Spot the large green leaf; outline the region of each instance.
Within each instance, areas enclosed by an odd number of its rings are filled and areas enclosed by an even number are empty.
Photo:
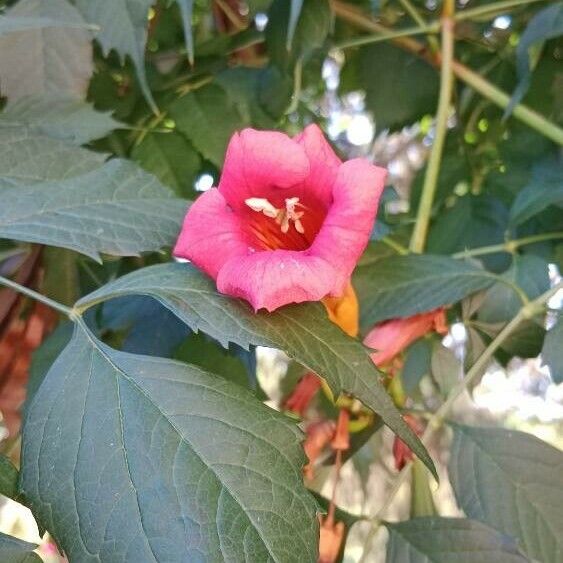
[[[254,313],[245,302],[218,293],[213,282],[199,271],[189,265],[171,263],[142,269],[122,277],[80,300],[77,304],[78,309],[85,309],[99,302],[125,295],[142,294],[154,297],[173,312],[194,330],[202,330],[226,346],[231,341],[247,349],[251,344],[282,349],[304,366],[324,377],[336,395],[344,390],[356,396],[382,417],[385,423],[391,428],[412,448],[433,472],[434,466],[426,451],[416,436],[403,420],[379,380],[379,375],[366,350],[360,342],[344,334],[337,326],[330,322],[322,305],[315,303],[287,306],[273,313]]]
[[[174,120],[179,131],[184,134],[201,153],[206,158],[219,168],[222,164],[229,137],[244,124],[233,102],[224,89],[215,84],[210,84],[186,95],[173,102],[168,108],[170,117]]]
[[[390,537],[387,552],[386,563],[524,563],[528,560],[519,551],[515,540],[484,524],[474,520],[458,518],[422,517],[395,524],[386,524]]]
[[[316,561],[318,532],[316,504],[303,486],[301,471],[304,459],[300,443],[302,436],[294,423],[261,403],[243,388],[192,366],[173,361],[119,352],[104,345],[79,320],[71,342],[49,371],[27,412],[23,436],[21,488],[39,520],[46,525],[72,561],[168,561],[172,562],[199,561]]]
[[[495,277],[470,263],[443,256],[421,255],[387,257],[358,267],[355,274],[354,283],[360,297],[362,318],[362,325],[367,327],[386,319],[396,317],[406,317],[456,302],[473,292],[480,290],[494,283]]]
[[[563,383],[563,314],[559,313],[557,321],[546,334],[541,354],[544,363],[549,366],[550,372],[553,379],[556,383]]]
[[[32,551],[39,547],[35,544],[27,542],[0,532],[0,560],[4,563],[41,563],[42,559]]]
[[[0,75],[2,79],[0,86],[1,93],[13,101],[23,96],[50,93],[56,93],[80,97],[85,95],[93,69],[91,38],[91,32],[85,29],[74,29],[67,27],[40,27],[11,33],[0,38]],[[65,0],[21,0],[5,13],[7,17],[24,18],[47,18],[75,24],[78,28],[87,26],[77,9]]]
[[[50,95],[43,96],[28,96],[9,104],[0,115],[0,128],[11,126],[26,127],[32,132],[74,143],[79,145],[104,136],[121,125],[106,112],[97,112],[89,103],[73,98]]]
[[[9,128],[5,129],[0,129],[0,190],[14,186],[27,186],[40,182],[62,180],[86,173],[101,166],[106,158],[105,155],[69,145],[64,142],[31,133],[24,129]]]
[[[529,182],[518,194],[513,204],[510,212],[511,222],[515,225],[522,223],[551,205],[557,205],[563,208],[563,163],[562,159],[556,156],[551,156],[544,159],[534,166]]]
[[[146,173],[129,161],[113,160],[89,173],[57,182],[46,182],[25,186],[6,187],[2,192],[4,202],[0,210],[0,237],[52,245],[72,249],[98,260],[101,253],[123,256],[136,255],[144,251],[153,251],[173,244],[186,208],[186,201],[178,199],[153,176]]]
[[[144,95],[151,107],[156,111],[156,106],[148,85],[144,63],[144,55],[147,37],[148,12],[155,0],[113,0],[110,7],[105,0],[77,0],[76,5],[87,21],[100,27],[100,31],[96,36],[106,56],[111,50],[115,50],[123,61],[126,55],[130,57],[136,69],[140,85]]]
[[[529,434],[497,428],[476,428],[454,425],[454,439],[448,469],[455,495],[460,506],[468,516],[484,522],[503,532],[519,539],[527,555],[539,561],[561,561],[563,554],[563,537],[560,531],[560,525],[563,520],[563,453]]]

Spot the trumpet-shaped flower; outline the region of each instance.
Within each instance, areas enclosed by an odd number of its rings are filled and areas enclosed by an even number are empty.
[[[190,208],[174,250],[174,256],[188,259],[216,280],[218,290],[229,295],[246,299],[256,310],[264,308],[270,311],[289,303],[320,300],[328,296],[340,296],[345,292],[352,272],[369,239],[387,172],[363,159],[355,159],[341,163],[316,125],[310,125],[297,137],[291,138],[279,132],[246,129],[234,135],[229,144],[218,188],[213,188],[201,195]]]

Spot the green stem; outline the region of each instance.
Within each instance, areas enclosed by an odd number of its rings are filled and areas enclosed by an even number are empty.
[[[482,372],[496,351],[520,325],[524,320],[532,318],[545,309],[545,305],[554,294],[563,288],[563,282],[560,282],[533,301],[523,306],[518,313],[499,333],[483,352],[464,377],[450,392],[446,400],[430,419],[420,440],[426,444],[440,426],[456,400]],[[371,521],[372,525],[366,539],[360,563],[366,563],[373,539],[381,523],[384,513],[391,505],[400,488],[409,476],[413,461],[409,461],[398,475],[384,503],[375,516]]]
[[[296,62],[294,70],[294,87],[291,102],[285,113],[288,115],[295,112],[298,108],[301,95],[302,83],[302,76],[303,62],[301,57],[299,57]]]
[[[437,183],[440,167],[444,143],[447,131],[447,125],[454,82],[452,68],[454,49],[454,24],[453,17],[454,2],[446,1],[442,23],[441,72],[441,80],[435,130],[435,135],[424,180],[421,199],[418,210],[417,217],[411,240],[410,249],[418,254],[424,250]]]
[[[514,253],[519,247],[545,241],[563,239],[563,232],[559,232],[555,233],[544,233],[521,238],[521,239],[510,240],[504,243],[476,248],[458,252],[452,255],[452,258],[461,259],[489,254],[500,252]]]
[[[380,239],[382,243],[386,244],[386,245],[394,250],[400,255],[405,255],[409,254],[409,250],[405,247],[399,243],[393,240],[392,238],[385,236]]]
[[[391,31],[383,33],[378,33],[371,35],[367,35],[339,43],[334,45],[333,49],[343,49],[381,42],[383,41],[422,34],[435,33],[439,32],[440,26],[438,22],[435,22],[431,24],[425,24],[414,27],[411,27],[395,31]]]
[[[508,107],[510,100],[510,96],[464,65],[454,60],[451,67],[456,76],[480,94],[494,103],[502,109]],[[521,121],[550,139],[559,145],[563,145],[563,130],[555,124],[551,122],[540,114],[521,104],[517,104],[513,110],[513,115]]]
[[[420,13],[416,6],[415,6],[408,0],[398,0],[403,7],[409,14],[414,21],[421,27],[427,26],[427,22]],[[436,53],[438,53],[440,49],[440,45],[434,36],[428,34],[427,39],[432,49]],[[436,31],[439,31],[440,26],[439,22],[435,22],[429,26],[436,26]]]
[[[544,0],[506,0],[504,1],[498,1],[482,6],[470,9],[459,11],[455,17],[456,21],[459,21],[486,16],[490,16],[494,14],[502,13],[515,7],[521,6]]]
[[[68,307],[41,294],[33,290],[19,284],[7,278],[0,276],[0,284],[5,286],[29,297],[46,305],[64,314],[70,318],[73,316],[73,311]]]

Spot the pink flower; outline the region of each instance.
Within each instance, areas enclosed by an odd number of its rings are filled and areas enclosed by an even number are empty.
[[[440,308],[432,311],[406,318],[389,320],[375,326],[368,334],[364,340],[364,344],[377,351],[370,356],[377,366],[381,367],[387,364],[412,343],[429,332],[435,331],[441,334],[447,333],[447,327],[444,309]]]
[[[234,135],[229,144],[219,185],[202,194],[189,209],[174,251],[175,256],[188,259],[216,280],[218,290],[229,295],[246,299],[256,309],[265,308],[269,311],[290,303],[321,300],[324,296],[339,296],[344,293],[352,272],[369,239],[387,172],[363,159],[355,159],[342,163],[334,153],[316,125],[311,125],[293,139],[279,132],[246,129]]]

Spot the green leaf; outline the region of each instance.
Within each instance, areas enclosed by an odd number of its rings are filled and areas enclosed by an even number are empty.
[[[21,488],[37,517],[49,529],[71,561],[247,561],[316,562],[318,534],[316,504],[304,487],[301,473],[304,457],[300,443],[302,436],[295,423],[259,402],[243,388],[192,366],[169,360],[114,351],[96,339],[80,320],[69,345],[53,365],[28,410],[23,436]]]
[[[18,494],[18,481],[19,475],[18,471],[11,461],[5,456],[0,454],[0,494],[12,499],[17,500]]]
[[[556,205],[563,208],[563,163],[561,158],[554,156],[544,159],[534,166],[531,177],[527,185],[520,191],[515,199],[510,212],[510,217],[512,225],[519,225],[535,215],[539,213],[551,205]]]
[[[476,428],[454,425],[454,439],[448,469],[457,502],[468,516],[484,522],[503,532],[519,539],[527,556],[540,561],[560,561],[563,554],[563,538],[558,525],[563,519],[563,453],[529,434],[497,428]]]
[[[354,281],[361,302],[362,325],[367,328],[387,318],[406,317],[442,306],[455,303],[470,294],[491,285],[495,280],[494,276],[470,263],[444,256],[422,255],[413,255],[401,256],[393,255],[357,268]]]
[[[349,91],[361,89],[366,92],[366,108],[374,114],[377,130],[397,129],[405,125],[413,123],[427,114],[435,114],[439,87],[439,75],[429,64],[391,44],[378,43],[361,48],[356,58],[351,60],[343,69],[342,90]]]
[[[547,40],[553,38],[563,35],[563,3],[559,2],[547,7],[540,11],[531,19],[519,40],[516,52],[517,63],[518,83],[507,108],[506,108],[504,116],[507,117],[511,114],[515,106],[522,100],[529,88],[531,80],[530,51],[534,46]]]
[[[43,27],[14,32],[0,38],[0,59],[1,93],[12,101],[28,95],[51,94],[57,93],[82,98],[86,93],[93,70],[91,32],[85,29],[74,29],[67,27]],[[78,10],[65,0],[21,0],[6,12],[6,18],[47,18],[75,24],[79,28],[87,27]]]
[[[148,12],[155,0],[113,0],[109,9],[106,0],[77,0],[76,5],[87,21],[100,27],[100,31],[96,36],[106,57],[111,50],[115,50],[123,63],[125,56],[129,56],[134,64],[142,91],[152,110],[157,113],[157,108],[148,85],[144,63],[144,55],[147,37]]]
[[[202,155],[218,167],[222,165],[228,141],[233,133],[243,125],[240,115],[228,94],[219,86],[215,84],[210,84],[186,95],[173,102],[168,109],[170,117],[175,121],[178,130],[187,137]]]
[[[431,360],[431,370],[433,378],[436,381],[443,396],[447,397],[450,392],[460,380],[463,374],[463,369],[460,361],[452,350],[446,347],[438,341],[433,348]]]
[[[184,343],[175,351],[174,358],[199,367],[207,371],[221,376],[240,385],[248,387],[249,380],[246,368],[241,359],[237,357],[202,333],[192,333]]]
[[[470,194],[463,197],[457,198],[453,206],[445,209],[440,213],[430,229],[428,240],[428,252],[439,254],[450,254],[470,249],[504,242],[508,225],[508,211],[504,204],[497,198],[486,194],[476,196]],[[479,256],[479,260],[484,264],[487,269],[497,272],[501,272],[509,266],[510,260],[508,253],[494,253],[494,254]]]
[[[274,0],[268,13],[268,24],[265,31],[266,44],[271,63],[278,67],[285,72],[290,71],[298,59],[307,58],[316,50],[322,47],[330,30],[332,18],[329,2],[325,0],[302,0],[299,12],[295,18],[296,3],[283,0]],[[291,51],[287,48],[291,42]]]
[[[524,563],[528,561],[519,551],[514,539],[502,534],[495,529],[475,520],[455,518],[425,517],[410,520],[396,524],[385,524],[390,534],[386,562],[391,563],[458,563]]]
[[[5,188],[2,193],[5,203],[0,209],[0,237],[52,245],[71,249],[99,260],[99,253],[121,256],[137,255],[145,251],[154,251],[173,244],[186,209],[186,201],[173,198],[171,192],[161,185],[156,178],[142,171],[131,162],[119,160],[112,160],[91,172],[66,180]]]
[[[290,5],[290,10],[288,28],[286,44],[287,50],[290,51],[301,11],[303,7],[304,0],[291,0]]]
[[[499,281],[487,290],[477,316],[480,322],[493,323],[502,323],[511,320],[519,311],[523,304],[520,297],[513,288],[512,285],[519,287],[525,294],[529,300],[533,300],[549,289],[550,283],[547,263],[544,259],[534,255],[515,255],[511,267],[499,277],[507,282]]]
[[[119,340],[119,349],[126,352],[163,357],[171,357],[180,344],[192,333],[180,320],[167,309],[153,299],[145,296],[129,296],[104,303],[101,316],[98,316],[103,330],[110,330],[117,333]]]
[[[41,134],[58,139],[80,145],[105,136],[114,129],[122,125],[113,119],[109,112],[97,112],[91,104],[76,99],[51,94],[42,96],[27,96],[9,104],[0,115],[0,128],[12,126],[27,127],[32,133]]]
[[[4,563],[41,563],[42,559],[38,555],[33,552],[38,546],[37,544],[30,543],[0,532],[0,560]]]
[[[183,25],[186,48],[190,65],[194,66],[194,45],[192,27],[192,19],[194,3],[194,0],[176,0],[179,7]]]
[[[426,338],[421,338],[416,341],[406,350],[403,368],[400,376],[405,391],[408,396],[413,397],[417,391],[421,380],[425,375],[429,375],[431,370],[432,342]]]
[[[556,322],[546,334],[541,355],[542,355],[543,363],[549,367],[552,379],[556,383],[563,383],[563,314],[560,313]]]
[[[138,270],[102,287],[79,301],[76,306],[83,310],[99,302],[125,295],[140,294],[152,296],[174,313],[195,331],[201,330],[227,347],[230,341],[248,349],[251,344],[281,349],[304,366],[325,378],[336,396],[345,391],[353,394],[383,418],[384,422],[401,437],[435,474],[433,463],[417,437],[405,423],[379,380],[379,374],[368,354],[368,350],[357,340],[349,337],[328,319],[323,306],[318,303],[287,306],[273,313],[253,313],[247,303],[218,293],[212,280],[193,267],[185,264],[170,263]]]
[[[266,107],[271,108],[277,101],[271,97],[267,106],[263,109],[260,99],[260,90],[268,79],[269,68],[259,69],[241,66],[241,67],[230,68],[216,75],[216,82],[227,92],[234,103],[244,123],[250,126],[267,129],[273,129],[276,125],[275,120],[265,111]],[[283,97],[283,93],[278,90],[274,95]],[[274,110],[271,115],[278,116]]]
[[[61,141],[43,136],[33,134],[24,129],[0,129],[0,191],[8,187],[27,186],[41,182],[62,180],[87,173],[101,166],[106,158],[105,155],[69,145]]]
[[[138,162],[144,169],[154,174],[164,184],[173,189],[175,193],[182,197],[191,198],[195,196],[194,184],[201,165],[201,159],[193,147],[183,136],[176,132],[171,132],[166,134],[158,133],[150,133],[145,136],[141,143],[134,148],[131,154],[131,158]]]

